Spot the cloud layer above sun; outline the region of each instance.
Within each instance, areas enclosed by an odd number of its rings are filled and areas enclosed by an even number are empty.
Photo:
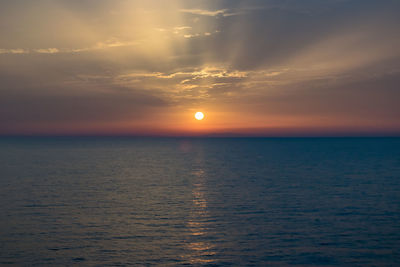
[[[328,0],[324,1],[306,0],[246,0],[196,0],[143,1],[115,0],[3,0],[0,4],[0,134],[215,134],[271,135],[371,133],[384,134],[400,134],[400,110],[398,103],[400,96],[400,34],[398,33],[400,2],[393,0]],[[208,117],[201,125],[192,118],[196,110],[204,110]]]

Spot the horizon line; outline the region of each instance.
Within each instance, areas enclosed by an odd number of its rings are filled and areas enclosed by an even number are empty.
[[[262,138],[280,139],[301,138],[400,138],[400,134],[391,134],[386,134],[321,134],[285,135],[247,135],[233,134],[229,135],[221,134],[188,135],[154,135],[146,134],[148,135],[138,134],[0,134],[0,138],[194,138],[192,139],[201,138],[213,138],[217,139],[222,138],[255,138],[253,139]]]

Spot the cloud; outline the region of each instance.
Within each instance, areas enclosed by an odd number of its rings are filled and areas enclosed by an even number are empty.
[[[33,50],[37,53],[48,54],[55,54],[60,52],[60,50],[56,48],[48,48],[46,49],[37,49]]]
[[[15,49],[0,49],[0,54],[25,54],[29,53],[29,50],[17,48]]]
[[[206,67],[202,69],[201,70],[192,72],[191,75],[193,79],[197,79],[210,78],[208,77],[215,78],[243,78],[248,76],[248,73],[243,71],[233,70],[229,70],[225,68],[217,67]]]
[[[101,50],[112,48],[116,48],[133,46],[138,45],[138,41],[120,41],[116,39],[112,38],[104,42],[98,42],[94,45],[89,47],[81,48],[50,48],[28,49],[0,49],[0,54],[30,54],[34,53],[43,54],[48,54],[71,53],[88,52],[92,51]]]
[[[118,77],[119,79],[140,78],[149,78],[168,79],[179,78],[181,84],[183,80],[184,81],[200,79],[209,78],[243,78],[247,77],[249,73],[242,71],[234,70],[230,70],[222,67],[206,66],[202,68],[194,69],[191,71],[180,71],[171,73],[151,72],[150,73],[144,72],[134,72],[126,74],[120,75]]]
[[[177,26],[173,28],[174,32],[175,33],[179,33],[180,31],[192,29],[192,27],[188,26]]]
[[[226,14],[228,10],[226,9],[214,10],[214,11],[202,9],[180,9],[180,12],[187,13],[195,15],[209,16],[213,16],[214,17],[220,15],[224,15]]]
[[[214,34],[216,34],[220,32],[219,30],[207,29],[189,26],[175,26],[171,28],[155,28],[156,31],[164,33],[171,33],[177,36],[186,38],[187,39],[198,37],[208,37]]]

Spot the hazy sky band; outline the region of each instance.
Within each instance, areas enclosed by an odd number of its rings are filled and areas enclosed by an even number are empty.
[[[81,1],[61,0],[43,1],[2,0],[0,6],[0,134],[149,134],[182,135],[211,134],[286,135],[297,132],[301,135],[322,133],[399,134],[400,130],[399,86],[400,82],[400,36],[398,32],[400,1],[375,0],[285,1],[199,1],[181,0],[163,1],[91,0]],[[206,120],[199,123],[192,116],[198,110],[206,112]]]

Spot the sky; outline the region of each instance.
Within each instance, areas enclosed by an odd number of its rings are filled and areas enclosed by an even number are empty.
[[[249,136],[305,136],[400,135],[400,0],[180,0],[0,0],[0,135],[174,135]],[[194,114],[200,110],[206,115],[203,121],[195,121]]]

